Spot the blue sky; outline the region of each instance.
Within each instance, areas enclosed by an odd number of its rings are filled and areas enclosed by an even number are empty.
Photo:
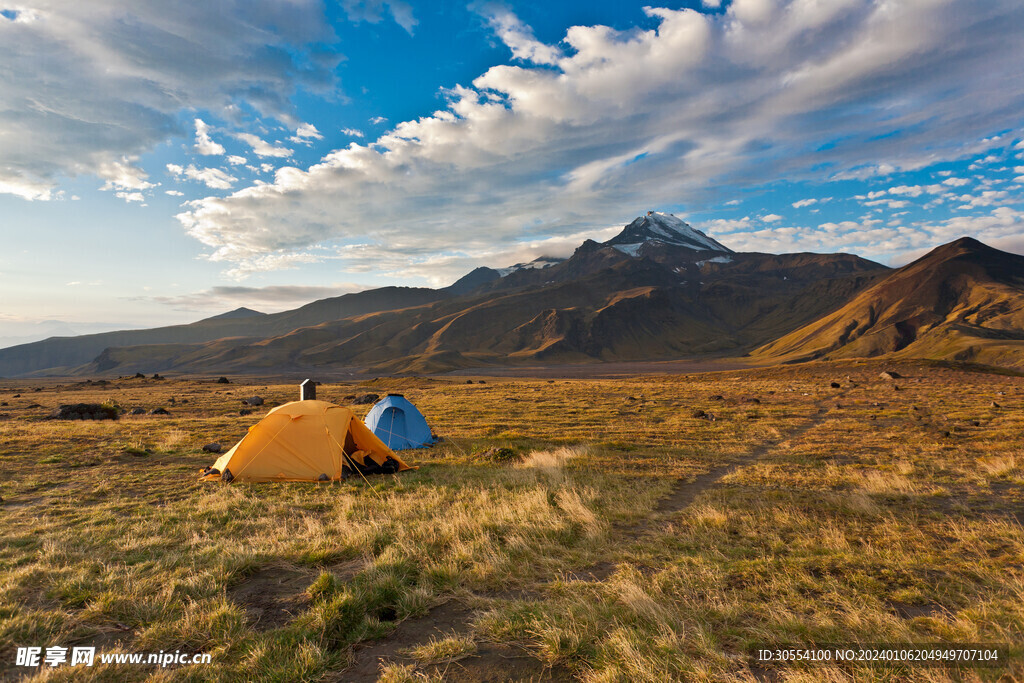
[[[74,6],[55,0],[0,1],[0,216],[5,248],[0,254],[0,344],[50,333],[186,322],[244,305],[271,312],[347,291],[387,284],[443,286],[478,265],[503,266],[544,254],[565,255],[586,238],[605,239],[646,209],[670,210],[735,250],[851,252],[899,266],[939,244],[967,234],[1009,251],[1024,252],[1024,76],[1024,7],[1014,0],[973,3],[933,0],[727,0],[647,5],[624,2],[407,2],[396,0],[181,2],[94,0]]]

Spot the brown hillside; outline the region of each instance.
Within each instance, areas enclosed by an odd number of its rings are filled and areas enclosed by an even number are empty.
[[[888,354],[904,357],[974,361],[999,365],[1024,366],[1024,257],[996,250],[970,238],[963,238],[938,248],[861,293],[840,309],[757,350],[752,354],[755,358],[797,362],[806,360],[880,356]]]
[[[828,313],[889,271],[875,263],[843,255],[737,255],[733,262],[698,265],[685,261],[625,257],[610,246],[579,250],[571,260],[543,270],[553,281],[482,289],[476,294],[446,299],[407,308],[354,315],[260,339],[221,340],[177,348],[139,347],[110,350],[104,357],[103,371],[114,373],[134,368],[152,352],[153,371],[223,372],[361,367],[381,372],[426,372],[492,364],[549,363],[666,359],[715,353],[739,354]],[[97,363],[82,367],[84,373],[102,371]],[[124,369],[112,364],[120,358],[125,362]]]

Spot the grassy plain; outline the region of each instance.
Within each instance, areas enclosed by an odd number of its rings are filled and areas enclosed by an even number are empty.
[[[419,470],[332,485],[294,484],[224,485],[196,482],[198,470],[216,458],[199,450],[214,439],[229,447],[270,407],[240,417],[241,399],[257,393],[271,404],[294,399],[295,386],[237,379],[228,385],[196,380],[113,379],[109,384],[0,380],[0,587],[0,678],[43,680],[386,680],[569,680],[598,681],[753,680],[1021,680],[1024,671],[1024,379],[1014,376],[915,363],[846,362],[719,373],[584,380],[407,378],[320,386],[320,398],[344,404],[353,393],[400,391],[418,405],[445,442],[408,454]],[[757,643],[1007,642],[1015,660],[991,670],[831,665],[756,666],[749,653]],[[214,664],[165,668],[129,664],[25,669],[13,666],[16,646],[93,645],[105,652],[210,652]],[[103,402],[170,410],[170,416],[126,415],[116,422],[45,420],[58,403]],[[885,366],[906,376],[893,381],[877,377]],[[512,449],[512,459],[492,457],[501,448]]]

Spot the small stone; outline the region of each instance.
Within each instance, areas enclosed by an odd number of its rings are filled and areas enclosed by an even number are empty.
[[[691,412],[691,417],[698,419],[703,419],[707,418],[707,413],[703,410],[696,409]]]
[[[893,370],[887,370],[880,373],[879,376],[881,379],[892,380],[904,377],[897,372]]]
[[[150,414],[155,415],[170,415],[169,411],[161,406],[150,411]]]
[[[997,402],[993,401],[991,403],[991,407],[994,408],[1000,408],[1001,406]]]
[[[139,415],[146,414],[147,411],[144,408],[138,407],[134,408],[130,411],[131,416],[132,415]]]
[[[230,382],[226,377],[222,376],[216,380],[216,383],[223,384],[229,384]]]
[[[239,410],[239,415],[241,416],[245,416],[249,415],[253,413],[253,409],[244,408]]]
[[[834,389],[836,389],[841,388],[841,384],[837,382],[834,381],[830,383],[830,387]]]
[[[373,403],[379,399],[379,395],[374,393],[369,393],[357,396],[356,396],[352,403],[359,405]]]
[[[202,448],[203,451],[213,453],[220,453],[222,449],[221,443],[217,442],[213,442],[205,445]]]
[[[252,406],[260,406],[264,404],[264,400],[261,396],[254,395],[254,396],[241,400],[244,404]]]

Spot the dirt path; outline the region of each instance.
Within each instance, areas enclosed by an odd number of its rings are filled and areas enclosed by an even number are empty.
[[[372,643],[357,645],[354,651],[355,663],[329,680],[358,682],[378,680],[381,664],[390,661],[411,665],[414,660],[401,653],[412,647],[453,634],[464,635],[472,633],[473,618],[478,611],[452,599],[421,617],[404,621],[391,635]],[[814,403],[816,411],[807,422],[780,438],[761,445],[734,461],[711,469],[690,481],[679,479],[669,493],[658,501],[650,516],[632,524],[614,526],[610,532],[611,538],[617,545],[629,545],[663,528],[668,518],[687,508],[701,495],[716,486],[723,478],[745,466],[761,459],[780,446],[800,437],[826,421],[829,411],[825,403],[835,401],[847,392],[843,390]],[[550,669],[526,653],[504,644],[478,643],[477,652],[456,662],[419,667],[418,671],[431,675],[440,675],[445,681],[571,681],[568,671]],[[615,573],[618,563],[603,562],[564,573],[557,578],[564,581],[604,581]],[[543,598],[543,590],[517,590],[480,594],[484,598],[529,600]]]

